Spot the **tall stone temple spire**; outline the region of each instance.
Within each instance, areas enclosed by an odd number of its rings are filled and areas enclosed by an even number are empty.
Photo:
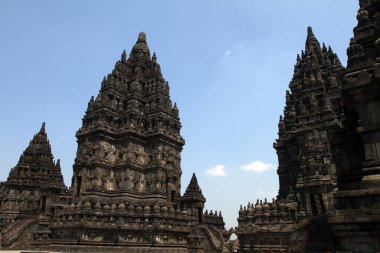
[[[198,183],[197,177],[196,176],[194,172],[191,179],[191,180],[183,196],[183,199],[190,200],[200,201],[204,203],[206,199],[205,198],[202,193],[202,191]]]
[[[314,35],[311,27],[308,27],[307,37],[305,47],[301,57],[297,56],[297,61],[292,79],[289,85],[290,91],[286,91],[286,105],[284,111],[284,116],[280,116],[279,127],[279,137],[274,146],[277,150],[279,161],[278,171],[280,183],[279,197],[286,198],[291,188],[297,191],[305,187],[314,189],[315,193],[320,192],[312,179],[318,178],[324,189],[329,184],[329,192],[336,187],[336,166],[333,155],[335,151],[331,149],[334,134],[338,133],[342,127],[343,113],[340,90],[341,86],[340,77],[344,70],[336,54],[324,45],[322,47]],[[305,199],[304,205],[309,201]],[[328,203],[323,203],[326,208]]]
[[[20,157],[18,164],[10,172],[7,182],[9,184],[20,186],[26,186],[42,188],[41,187],[47,188],[65,189],[62,175],[59,166],[59,159],[56,164],[55,164],[48,138],[45,129],[45,123],[43,123],[39,132],[33,137],[28,146]]]
[[[303,220],[306,222],[322,215],[333,207],[333,194],[337,188],[337,164],[336,157],[340,156],[341,152],[337,147],[337,139],[341,134],[344,118],[340,90],[342,86],[341,79],[344,70],[337,56],[331,48],[319,43],[313,32],[312,28],[308,26],[305,48],[297,58],[292,79],[286,92],[286,102],[284,113],[279,120],[279,136],[274,145],[278,155],[279,195],[271,203],[266,200],[257,200],[255,205],[250,203],[244,208],[240,208],[238,221],[239,225],[237,232],[243,250],[258,250],[261,244],[271,245],[267,248],[288,250],[290,238],[297,227],[297,223]],[[331,249],[331,240],[316,240],[322,248]],[[272,239],[272,241],[268,240],[268,232]],[[327,230],[326,235],[332,235]],[[263,235],[262,230],[268,231]],[[257,243],[252,244],[252,240]],[[284,222],[288,225],[283,226]]]
[[[0,226],[2,227],[12,222],[17,221],[21,217],[46,213],[50,212],[49,208],[54,200],[54,195],[65,192],[65,187],[59,164],[59,160],[55,163],[52,155],[51,148],[45,129],[45,123],[43,123],[40,130],[33,138],[21,156],[16,166],[10,170],[9,176],[6,182],[2,183],[0,190],[0,213],[2,220]]]
[[[82,127],[77,131],[78,149],[72,184],[72,189],[77,196],[112,191],[122,192],[126,195],[140,193],[158,196],[174,202],[178,199],[180,191],[180,178],[181,174],[180,161],[180,153],[185,142],[180,134],[181,125],[177,108],[170,99],[168,82],[163,78],[155,53],[151,59],[149,47],[147,46],[145,33],[141,32],[127,59],[126,52],[124,51],[111,74],[107,75],[102,82],[100,91],[96,98],[91,98],[84,118]]]
[[[163,76],[155,53],[151,57],[145,33],[141,32],[129,55],[123,51],[112,72],[103,79],[97,98],[91,97],[83,119],[82,127],[77,131],[78,148],[74,166],[71,186],[65,201],[55,213],[49,226],[51,233],[50,249],[59,249],[62,243],[67,244],[66,250],[81,251],[83,246],[94,251],[105,250],[98,244],[109,245],[110,252],[121,248],[123,252],[145,252],[154,247],[157,252],[204,252],[203,249],[216,249],[212,252],[222,252],[225,243],[221,233],[224,229],[223,216],[204,214],[203,209],[205,200],[194,176],[190,184],[191,195],[181,196],[181,172],[180,161],[184,140],[180,134],[181,125],[177,105],[172,103],[169,93],[169,85]],[[206,239],[196,244],[193,239],[198,237]],[[208,238],[214,238],[211,242]]]
[[[182,198],[182,201],[184,205],[188,206],[193,208],[198,217],[199,222],[203,224],[203,216],[202,211],[204,207],[204,202],[205,204],[206,200],[202,193],[202,191],[198,183],[197,177],[196,176],[194,172],[188,186]]]

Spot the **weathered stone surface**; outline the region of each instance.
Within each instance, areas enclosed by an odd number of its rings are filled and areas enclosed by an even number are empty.
[[[33,137],[28,146],[20,157],[18,164],[10,171],[7,181],[1,183],[0,192],[0,211],[1,244],[2,248],[24,248],[31,247],[33,228],[37,223],[39,214],[49,214],[59,194],[64,194],[66,189],[61,172],[59,159],[55,164],[45,129],[45,123],[43,123],[39,132]]]
[[[379,40],[380,36],[380,1],[360,1],[360,8],[357,15],[358,23],[354,30],[354,36],[347,51],[348,59],[348,65],[345,73],[342,92],[345,96],[344,106],[347,114],[348,124],[360,138],[360,164],[355,168],[361,179],[341,188],[335,195],[336,211],[329,218],[337,245],[337,249],[341,251],[362,252],[380,252],[380,246],[380,121],[380,81],[377,77],[377,70],[380,60]]]
[[[333,195],[337,188],[337,163],[336,154],[340,151],[337,146],[344,119],[341,103],[341,76],[344,70],[338,58],[330,47],[321,46],[309,26],[304,51],[297,58],[293,78],[289,85],[290,91],[286,91],[286,105],[284,111],[284,116],[280,116],[279,127],[279,137],[273,145],[278,154],[279,164],[278,171],[280,188],[278,198],[270,203],[257,200],[255,205],[249,203],[246,207],[240,207],[237,232],[241,245],[240,252],[261,252],[262,250],[287,251],[291,243],[293,247],[301,248],[305,245],[296,246],[296,244],[302,242],[308,234],[304,232],[314,219],[323,215],[334,206]],[[296,231],[300,231],[298,236],[293,236]],[[322,239],[315,243],[323,244]]]
[[[331,48],[321,47],[309,27],[305,50],[298,56],[293,77],[286,95],[286,107],[279,123],[279,136],[274,145],[278,155],[279,165],[278,170],[280,190],[277,198],[270,203],[260,201],[240,208],[236,232],[240,241],[240,252],[380,252],[380,127],[380,88],[378,75],[380,58],[380,1],[363,1],[357,16],[358,25],[354,30],[354,35],[347,50],[348,60],[347,70],[343,68]]]
[[[66,191],[60,172],[59,163],[53,164],[50,148],[48,144],[44,126],[20,159],[18,166],[11,171],[9,179],[2,186],[3,205],[0,214],[2,219],[8,219],[2,230],[6,236],[2,240],[4,248],[20,248],[18,242],[25,241],[29,247],[38,250],[51,250],[63,252],[186,252],[222,252],[224,248],[224,223],[221,214],[203,212],[205,199],[194,175],[183,197],[180,192],[182,170],[180,166],[181,152],[185,142],[180,134],[181,125],[177,106],[170,100],[168,83],[163,77],[155,54],[151,57],[144,33],[140,33],[128,59],[125,50],[111,74],[107,75],[102,82],[100,91],[96,98],[91,97],[83,121],[82,127],[77,131],[78,147],[74,166],[71,187]],[[20,194],[12,190],[13,185],[19,185],[20,189],[24,189],[23,173],[28,173],[24,168],[37,169],[35,177],[41,180],[34,185],[51,191],[46,204],[35,205],[35,212],[17,222],[13,216],[20,208],[19,202]],[[201,231],[202,242],[196,246],[196,231]],[[30,237],[19,238],[17,232],[24,232]],[[11,215],[6,212],[8,206],[13,208]],[[15,202],[10,202],[10,195],[15,197]],[[44,179],[52,184],[47,188]],[[32,164],[39,163],[37,167],[26,162]]]

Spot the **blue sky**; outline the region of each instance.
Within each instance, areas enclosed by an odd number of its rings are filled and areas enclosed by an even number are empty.
[[[357,0],[230,0],[206,1],[202,0],[182,1],[83,1],[38,1],[0,0],[0,141],[0,180],[6,180],[10,169],[17,164],[18,158],[44,120],[55,159],[60,158],[66,185],[70,184],[73,164],[77,147],[75,133],[79,128],[90,97],[98,93],[103,76],[110,73],[124,48],[128,53],[134,44],[140,31],[145,31],[151,52],[156,51],[164,77],[169,81],[172,100],[178,104],[183,127],[182,134],[186,141],[182,156],[182,190],[186,188],[192,173],[196,173],[206,199],[206,209],[222,210],[227,227],[235,226],[240,204],[255,202],[257,198],[272,197],[277,193],[278,181],[276,171],[277,157],[272,145],[277,137],[277,123],[284,106],[285,92],[292,77],[296,56],[304,47],[307,26],[312,26],[315,34],[320,41],[332,46],[345,66],[346,52],[353,28],[356,24]]]

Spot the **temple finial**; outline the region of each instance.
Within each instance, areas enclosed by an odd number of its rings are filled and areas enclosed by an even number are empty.
[[[152,58],[152,62],[155,63],[156,63],[157,59],[156,54],[154,51]]]
[[[310,25],[307,29],[308,36],[314,36],[314,34],[311,26]]]
[[[140,32],[138,36],[138,38],[137,42],[147,43],[146,42],[146,34],[144,32]]]
[[[122,53],[121,57],[121,61],[124,62],[126,62],[126,52],[125,49]]]
[[[56,168],[60,171],[61,170],[60,159],[57,159],[56,164],[55,163]]]
[[[186,200],[196,200],[200,201],[204,203],[206,200],[203,195],[200,187],[199,187],[197,179],[195,173],[193,173],[192,177],[188,186],[183,196],[183,199]]]
[[[40,132],[45,132],[45,122],[43,122],[41,127]]]

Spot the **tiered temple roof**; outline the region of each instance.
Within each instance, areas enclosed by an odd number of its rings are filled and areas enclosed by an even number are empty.
[[[193,173],[191,180],[182,198],[185,202],[185,200],[196,201],[205,202],[206,200],[202,193],[202,191],[198,183],[195,173]]]
[[[336,157],[340,154],[335,146],[342,130],[344,117],[341,102],[341,77],[344,70],[337,56],[330,47],[321,46],[314,34],[311,27],[308,27],[304,52],[298,55],[293,77],[289,85],[290,91],[286,91],[286,103],[283,116],[280,116],[279,125],[279,137],[274,144],[278,157],[279,162],[278,171],[280,188],[278,198],[270,203],[266,201],[257,200],[256,205],[251,204],[240,208],[237,233],[243,249],[260,249],[260,242],[274,249],[287,249],[291,234],[296,228],[298,222],[316,216],[322,215],[333,206],[333,194],[337,187],[337,166]],[[250,245],[249,240],[257,241],[256,246]]]
[[[17,165],[11,169],[7,182],[8,185],[11,185],[23,187],[51,188],[60,189],[65,189],[63,178],[61,171],[59,158],[55,164],[51,149],[45,129],[45,123],[43,123],[39,132],[33,137],[28,146],[20,157]]]

